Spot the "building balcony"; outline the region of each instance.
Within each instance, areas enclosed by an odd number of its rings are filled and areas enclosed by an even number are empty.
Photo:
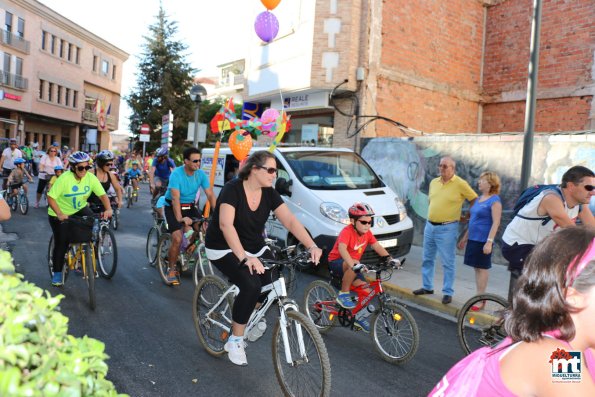
[[[30,42],[27,40],[6,30],[2,30],[2,43],[11,47],[17,50],[26,54],[30,54]]]
[[[82,122],[87,124],[91,124],[96,126],[98,121],[98,116],[94,109],[84,109],[82,112]],[[111,130],[115,130],[117,126],[117,120],[115,116],[107,115],[106,118],[106,126]]]
[[[216,88],[232,87],[239,86],[243,86],[244,84],[244,80],[245,80],[243,75],[235,75],[231,76],[228,76],[228,77],[224,79],[220,79],[216,86]]]
[[[1,70],[0,79],[1,79],[0,84],[13,88],[24,91],[28,89],[28,79],[21,76],[10,73]]]

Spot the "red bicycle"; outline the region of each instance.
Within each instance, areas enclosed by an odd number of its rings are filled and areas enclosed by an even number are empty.
[[[337,292],[341,285],[341,278],[331,273],[330,281],[315,280],[305,288],[303,309],[305,313],[313,322],[321,334],[329,331],[338,323],[355,331],[354,324],[356,316],[365,314],[364,310],[369,312],[370,320],[370,335],[377,351],[385,361],[395,364],[403,364],[412,359],[418,349],[419,341],[419,333],[415,320],[408,310],[385,292],[382,286],[382,282],[388,280],[395,269],[400,269],[403,265],[397,260],[390,261],[385,259],[374,265],[369,265],[367,271],[376,273],[376,279],[368,284],[357,287],[351,287],[352,295],[352,299],[357,302],[356,307],[350,310],[342,307],[336,302]],[[364,265],[359,264],[354,267],[354,271],[360,271],[365,269]],[[378,297],[378,308],[374,308],[370,303]],[[370,292],[365,291],[369,288]]]

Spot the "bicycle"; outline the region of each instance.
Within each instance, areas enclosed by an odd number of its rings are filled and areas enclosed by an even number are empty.
[[[21,185],[18,189],[17,194],[13,196],[12,191],[9,186],[8,190],[2,191],[4,196],[5,200],[11,209],[16,212],[18,208],[22,215],[26,215],[28,211],[29,207],[28,197],[24,190],[24,187]]]
[[[390,279],[393,269],[400,269],[403,265],[398,261],[392,262],[382,258],[376,265],[370,266],[368,271],[376,273],[376,280],[358,287],[351,286],[350,290],[357,294],[357,306],[351,310],[342,308],[336,301],[337,292],[334,288],[341,289],[341,278],[331,272],[331,280],[327,282],[320,280],[313,281],[305,288],[303,309],[308,318],[313,322],[322,335],[327,332],[338,323],[353,330],[356,316],[362,309],[371,312],[370,333],[376,350],[384,360],[393,364],[405,364],[413,358],[419,346],[419,332],[414,318],[405,307],[393,300],[383,289],[382,282]],[[379,307],[371,310],[370,304],[374,296],[378,296]],[[354,266],[354,272],[363,270],[363,264]],[[371,292],[367,293],[365,288],[370,288]],[[381,276],[383,272],[387,273],[386,277]]]
[[[167,224],[165,218],[160,216],[156,210],[157,209],[153,209],[153,220],[154,222],[147,235],[146,248],[146,254],[150,265],[154,267],[156,263],[159,243],[160,237],[164,234],[168,233],[167,228]]]
[[[111,219],[111,226],[114,230],[118,230],[119,224],[120,208],[118,207],[118,203],[115,197],[110,197],[110,203],[111,207],[113,210],[112,218]]]
[[[300,312],[298,304],[287,296],[284,279],[282,273],[278,279],[262,288],[261,294],[266,294],[266,298],[260,307],[253,312],[247,324],[244,339],[246,340],[255,326],[262,320],[272,305],[277,302],[279,310],[279,316],[273,330],[272,353],[276,377],[285,395],[329,396],[331,388],[331,371],[329,357],[323,340],[316,327],[309,318]],[[231,332],[231,310],[234,300],[239,293],[239,288],[234,285],[229,286],[219,277],[208,275],[201,279],[195,290],[193,298],[193,320],[200,343],[210,355],[217,357],[225,353],[224,346]],[[286,266],[295,266],[297,261],[307,259],[308,252],[303,252],[295,256],[290,255],[286,260],[260,260],[267,269],[280,269]]]
[[[459,342],[466,355],[480,347],[487,346],[493,347],[508,336],[504,327],[503,313],[509,306],[509,301],[498,295],[486,293],[474,296],[467,301],[460,310],[457,316],[457,330]]]
[[[130,183],[125,187],[125,191],[124,191],[127,204],[127,208],[130,208],[133,204],[133,188],[131,184]]]
[[[81,217],[70,217],[64,221],[78,226],[79,228],[77,233],[70,233],[70,237],[75,240],[71,242],[65,255],[65,261],[62,270],[62,284],[65,285],[69,272],[80,268],[83,280],[85,280],[88,288],[89,300],[90,309],[95,310],[96,306],[95,279],[97,276],[97,269],[95,251],[95,246],[92,237],[91,228],[95,218],[91,216],[83,216]],[[52,257],[54,246],[54,236],[52,235],[49,242],[47,255],[50,277],[53,277],[53,262]]]
[[[192,226],[194,230],[198,230],[193,241],[189,242],[188,248],[193,245],[196,247],[190,252],[188,249],[180,251],[176,265],[179,274],[185,271],[191,270],[193,275],[193,279],[195,286],[198,284],[199,279],[207,275],[214,275],[215,272],[211,263],[206,256],[206,251],[204,241],[203,225],[207,218],[202,217],[192,219]],[[169,263],[168,254],[171,246],[172,238],[170,233],[163,233],[159,238],[156,257],[159,274],[163,282],[168,285],[171,285],[167,280],[167,276],[169,272]]]
[[[92,207],[92,209],[95,213],[92,234],[92,239],[96,248],[95,252],[97,258],[99,273],[103,278],[110,279],[114,276],[117,268],[118,255],[116,241],[115,237],[112,231],[109,227],[111,219],[101,219],[101,212],[98,211],[98,207]]]

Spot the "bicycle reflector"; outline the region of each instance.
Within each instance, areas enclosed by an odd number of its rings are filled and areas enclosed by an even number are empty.
[[[469,320],[469,322],[472,326],[475,322],[475,317],[471,317]]]
[[[332,312],[329,316],[329,320],[331,320],[332,321],[334,317],[334,315]]]
[[[221,335],[220,337],[222,341],[226,341],[227,340],[229,336],[229,332],[225,331],[223,331],[222,333],[221,331]]]
[[[399,321],[403,318],[402,317],[400,314],[396,313],[393,314],[393,318],[395,321]]]

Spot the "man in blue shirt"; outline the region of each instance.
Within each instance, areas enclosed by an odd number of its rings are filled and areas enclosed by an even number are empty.
[[[174,161],[168,157],[168,150],[165,148],[160,148],[156,151],[156,155],[153,161],[149,172],[150,188],[153,195],[153,199],[155,199],[159,193],[160,189],[156,189],[156,187],[167,187],[171,173],[176,167]]]
[[[197,148],[192,147],[184,150],[183,155],[184,161],[184,165],[173,170],[169,179],[168,189],[165,195],[165,202],[164,213],[168,226],[168,230],[172,236],[172,243],[168,253],[169,264],[168,281],[171,285],[179,285],[179,279],[175,265],[179,254],[182,241],[182,233],[181,228],[184,224],[190,226],[192,225],[192,218],[200,218],[200,214],[196,206],[195,199],[200,188],[204,190],[212,208],[215,208],[216,200],[213,190],[210,186],[208,178],[204,172],[199,169],[201,158],[201,154]]]

